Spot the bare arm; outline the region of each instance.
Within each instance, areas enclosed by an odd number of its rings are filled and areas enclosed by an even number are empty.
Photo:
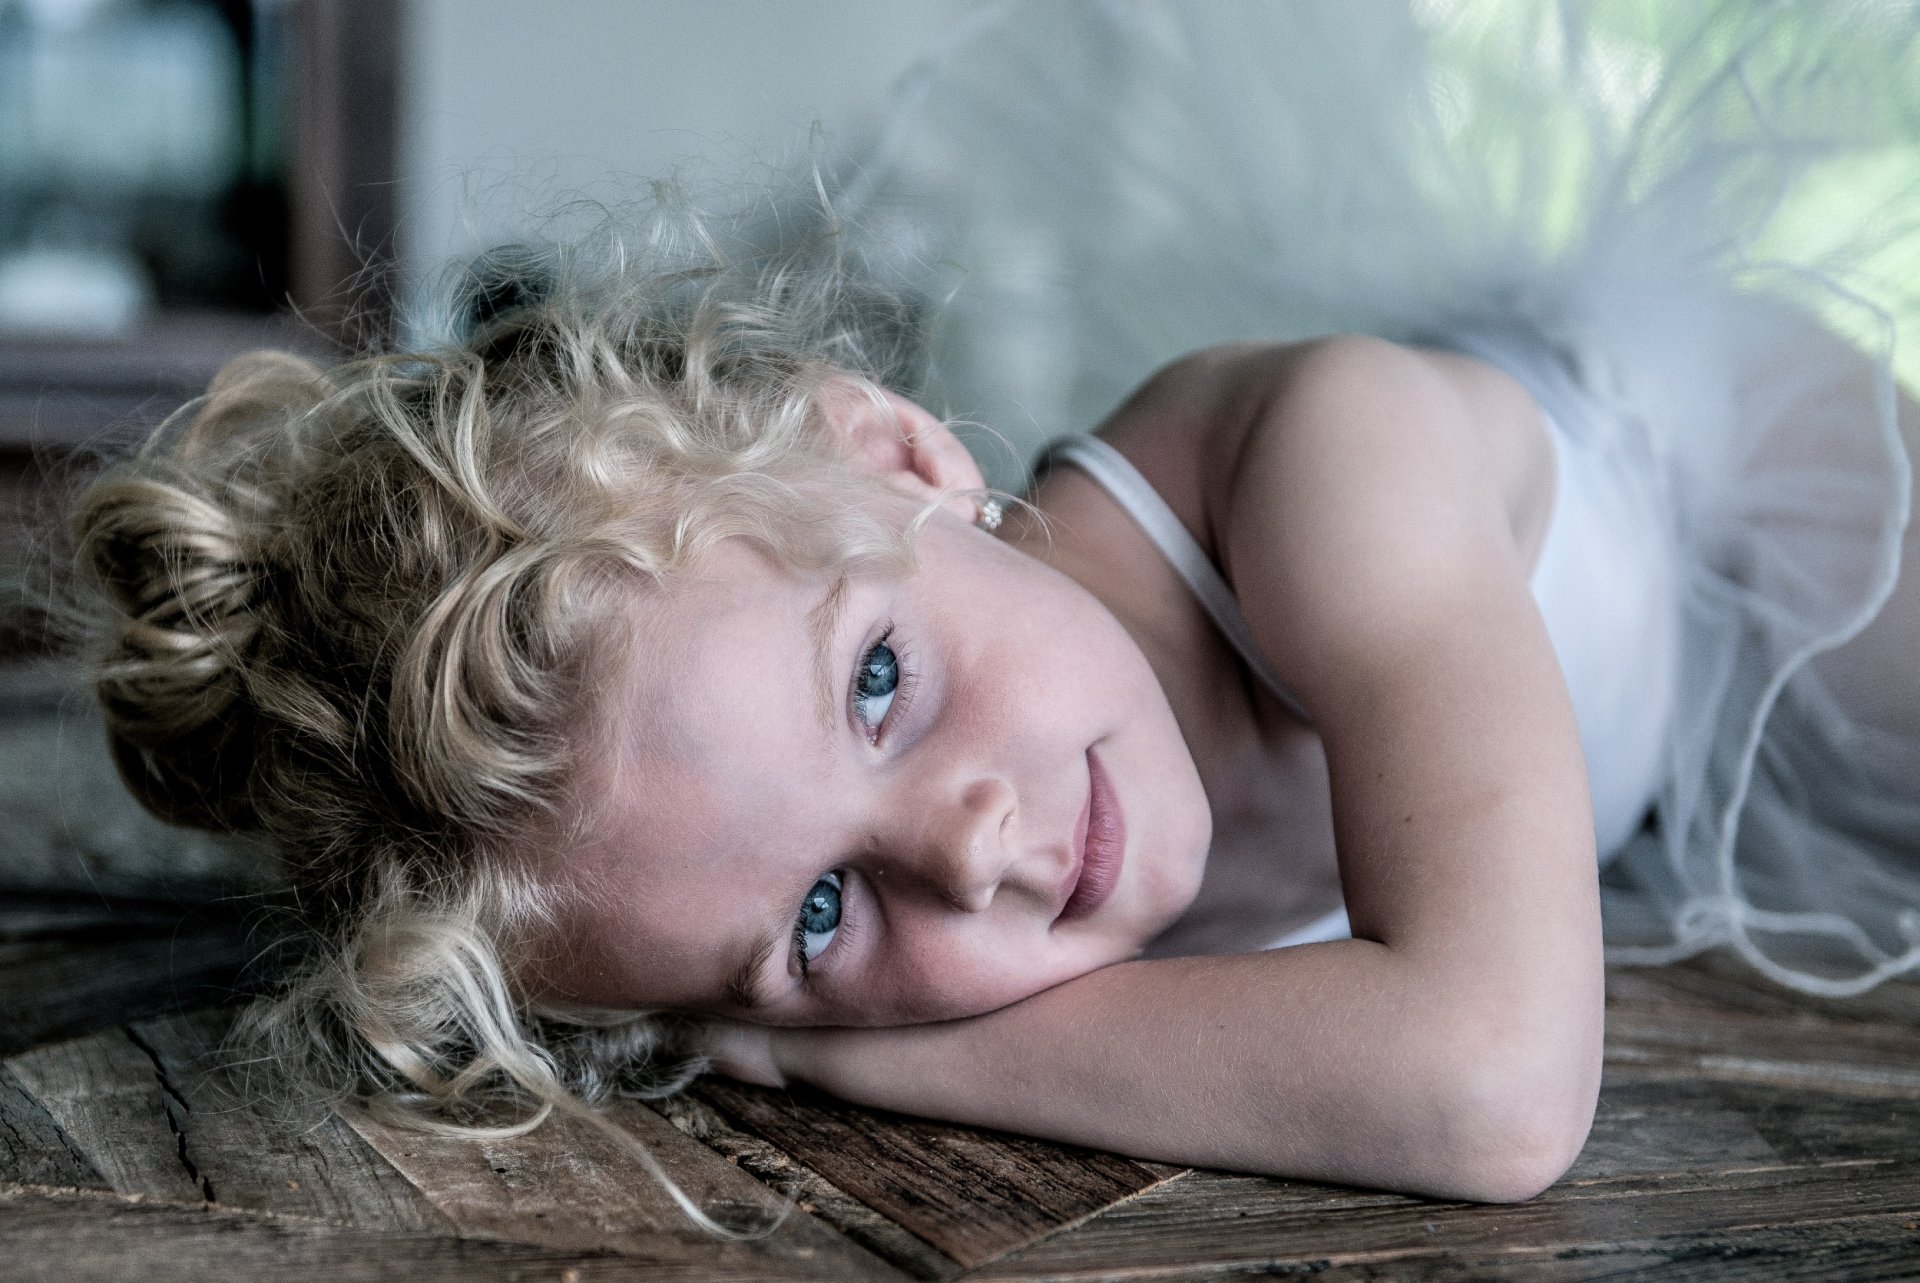
[[[1261,645],[1312,710],[1328,754],[1341,870],[1356,939],[1262,954],[1131,962],[1096,971],[991,1014],[944,1024],[868,1030],[734,1031],[722,1063],[749,1077],[810,1083],[855,1101],[1179,1161],[1480,1199],[1526,1198],[1556,1179],[1577,1152],[1590,1122],[1600,1065],[1602,981],[1590,811],[1571,709],[1498,502],[1476,458],[1466,407],[1420,355],[1369,340],[1337,340],[1280,369],[1251,351],[1212,369],[1220,400],[1260,406],[1219,521],[1220,549]]]

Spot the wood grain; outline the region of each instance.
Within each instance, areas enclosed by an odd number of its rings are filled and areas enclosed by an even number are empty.
[[[601,1132],[575,1119],[554,1118],[530,1134],[509,1139],[474,1141],[390,1129],[362,1115],[349,1118],[355,1129],[430,1199],[465,1236],[620,1256],[664,1266],[703,1267],[740,1276],[798,1279],[900,1279],[904,1275],[806,1213],[790,1207],[766,1187],[642,1106],[622,1101],[606,1117],[650,1150],[689,1197],[714,1219],[759,1234],[748,1239],[717,1239],[693,1224],[640,1164]]]
[[[1445,1248],[1378,1259],[1352,1259],[1340,1253],[1305,1261],[1275,1261],[1247,1267],[1186,1266],[1125,1268],[1044,1276],[1061,1280],[1219,1281],[1247,1278],[1310,1278],[1317,1283],[1579,1283],[1594,1280],[1622,1283],[1908,1283],[1920,1272],[1920,1236],[1913,1221],[1900,1215],[1878,1215],[1806,1225],[1681,1234],[1576,1248],[1516,1246],[1490,1252],[1463,1252]],[[1008,1277],[989,1269],[966,1277],[983,1283]]]
[[[60,942],[8,946],[0,956],[0,1056],[12,1055],[46,1043],[107,1029],[132,1020],[167,1012],[204,1008],[230,1001],[259,950],[239,924],[211,923],[175,930]]]
[[[196,1176],[209,1202],[351,1224],[370,1229],[453,1233],[453,1223],[338,1117],[329,1112],[274,1110],[267,1102],[251,1099],[244,1083],[235,1080],[221,1046],[231,1020],[227,1012],[214,1012],[138,1023],[129,1030],[130,1039],[146,1053],[165,1091],[165,1102],[184,1165]]]
[[[1781,1164],[1800,1166],[1876,1160],[1920,1161],[1920,1101],[1884,1101],[1760,1084],[1678,1076],[1657,1076],[1615,1068],[1607,1073],[1592,1135],[1569,1180],[1726,1169]]]
[[[538,1279],[576,1283],[599,1279],[1215,1279],[1303,1275],[1346,1280],[1785,1280],[1796,1283],[1920,1278],[1920,1105],[1915,984],[1893,985],[1855,1002],[1810,1005],[1708,962],[1611,976],[1609,1060],[1592,1138],[1571,1173],[1538,1201],[1490,1208],[1224,1173],[1162,1168],[1042,1142],[874,1113],[808,1094],[767,1092],[713,1080],[658,1110],[624,1102],[612,1114],[711,1212],[730,1222],[766,1224],[793,1205],[773,1233],[747,1242],[715,1240],[692,1226],[627,1151],[590,1126],[556,1122],[522,1138],[476,1143],[249,1106],[247,1091],[217,1053],[227,1016],[160,1014],[38,1046],[0,1062],[0,1276],[30,1280],[264,1278]],[[0,948],[0,1015],[10,998],[4,980],[37,965],[90,1007],[76,1014],[43,996],[38,1030],[99,1022],[155,988],[152,977],[117,973],[134,997],[84,973],[89,950],[134,957],[85,913],[26,921]]]
[[[1609,970],[1607,982],[1610,1010],[1631,1004],[1677,1006],[1752,1015],[1771,1015],[1795,1021],[1812,1015],[1822,1020],[1911,1028],[1920,1027],[1920,979],[1890,982],[1864,994],[1846,998],[1812,999],[1764,979],[1738,958],[1716,951],[1664,967],[1617,967]]]
[[[1608,1063],[1671,1070],[1689,1075],[1896,1099],[1920,1099],[1920,1027],[1889,1023],[1869,1023],[1801,1010],[1788,1014],[1763,1014],[1669,1001],[1617,1000],[1608,1007]]]
[[[677,1097],[650,1105],[677,1128],[734,1163],[799,1208],[826,1223],[916,1280],[943,1280],[959,1274],[963,1266],[905,1228],[875,1211],[764,1139],[733,1126],[721,1113],[693,1095],[684,1093]]]
[[[186,1148],[181,1122],[186,1112],[182,1101],[164,1079],[152,1055],[124,1030],[114,1030],[44,1047],[7,1061],[8,1068],[116,1192],[166,1201],[195,1203],[214,1199]]]
[[[40,1103],[29,1094],[10,1070],[0,1063],[0,1182],[70,1188],[107,1189],[109,1184]]]
[[[1908,1221],[1920,1215],[1920,1167],[1907,1163],[1865,1163],[1811,1168],[1775,1168],[1561,1186],[1531,1203],[1491,1207],[1438,1203],[1415,1199],[1302,1201],[1270,1198],[1272,1181],[1221,1173],[1193,1172],[1109,1210],[1069,1234],[1056,1235],[998,1263],[981,1278],[1048,1278],[1091,1274],[1114,1278],[1149,1277],[1180,1270],[1320,1269],[1324,1266],[1447,1256],[1463,1259],[1510,1253],[1573,1253],[1685,1234],[1738,1234],[1793,1223],[1814,1226],[1870,1215]]]
[[[777,1273],[720,1260],[628,1261],[558,1248],[429,1234],[361,1230],[296,1218],[218,1208],[204,1209],[100,1195],[54,1196],[38,1191],[0,1189],[0,1253],[9,1283],[201,1283],[211,1280],[272,1280],[276,1283],[376,1283],[393,1280],[422,1283],[714,1283],[783,1277]]]
[[[810,1169],[966,1267],[981,1264],[1091,1215],[1164,1180],[1160,1173],[1122,1157],[1019,1137],[863,1110],[812,1092],[776,1092],[710,1078],[695,1086],[693,1094],[742,1128],[767,1139]]]

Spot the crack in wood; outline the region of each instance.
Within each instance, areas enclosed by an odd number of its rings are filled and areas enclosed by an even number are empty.
[[[216,1204],[219,1200],[210,1177],[202,1173],[189,1152],[188,1122],[193,1111],[185,1096],[173,1082],[164,1060],[155,1048],[131,1025],[124,1029],[125,1036],[149,1058],[153,1065],[155,1076],[163,1092],[163,1112],[176,1142],[178,1158],[190,1181],[200,1188],[207,1202]]]
[[[680,1131],[701,1142],[785,1198],[797,1210],[816,1217],[917,1280],[929,1282],[956,1276],[962,1266],[914,1233],[877,1212],[764,1139],[732,1126],[719,1110],[687,1093],[666,1099],[644,1102]]]

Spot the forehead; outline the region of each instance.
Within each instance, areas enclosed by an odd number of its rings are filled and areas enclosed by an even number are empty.
[[[764,730],[781,710],[782,696],[805,695],[812,668],[812,648],[823,602],[843,579],[834,572],[790,567],[733,539],[704,555],[693,571],[642,591],[628,607],[634,644],[615,692],[620,756],[629,763],[663,752],[684,757],[733,724],[729,715],[747,715]]]

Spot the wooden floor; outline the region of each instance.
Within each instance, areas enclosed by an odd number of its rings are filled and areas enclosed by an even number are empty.
[[[293,1119],[247,1105],[232,1071],[210,1054],[231,1016],[228,995],[252,951],[233,923],[146,906],[15,896],[0,907],[0,1272],[7,1280],[372,1278],[492,1280],[735,1279],[1201,1279],[1304,1275],[1327,1279],[1920,1279],[1920,985],[1893,986],[1863,1000],[1809,1007],[1715,962],[1612,976],[1607,1073],[1593,1136],[1574,1172],[1525,1206],[1478,1207],[1139,1162],[1017,1138],[869,1113],[819,1098],[709,1081],[662,1111],[627,1102],[615,1112],[713,1215],[777,1228],[749,1241],[719,1242],[692,1229],[636,1164],[591,1132],[555,1124],[526,1139],[480,1144],[389,1132],[363,1118]]]

